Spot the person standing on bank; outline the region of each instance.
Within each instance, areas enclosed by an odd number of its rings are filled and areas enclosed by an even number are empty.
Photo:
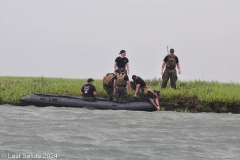
[[[83,99],[83,100],[90,101],[95,101],[96,99],[96,89],[94,85],[93,84],[94,80],[91,78],[90,77],[87,81],[88,83],[83,86],[80,93],[82,95]]]
[[[112,101],[118,102],[120,97],[121,97],[121,101],[123,102],[127,102],[128,100],[126,88],[127,85],[128,87],[129,94],[131,92],[131,88],[129,78],[127,74],[125,74],[125,71],[123,67],[120,71],[120,73],[116,73],[118,74],[114,77],[114,100]]]
[[[170,77],[171,87],[175,89],[176,89],[176,82],[178,78],[177,76],[176,65],[178,69],[178,74],[181,74],[181,71],[178,57],[174,54],[174,49],[170,49],[170,53],[164,58],[162,65],[162,69],[161,73],[162,77],[162,83],[161,88],[166,88],[167,84],[167,83]],[[166,68],[164,67],[166,66]],[[164,69],[165,68],[165,71]]]
[[[119,74],[119,70],[122,68],[124,68],[127,72],[128,76],[130,73],[129,61],[128,58],[126,56],[126,52],[125,50],[121,50],[119,54],[121,55],[115,59],[114,67],[114,71],[117,71]]]

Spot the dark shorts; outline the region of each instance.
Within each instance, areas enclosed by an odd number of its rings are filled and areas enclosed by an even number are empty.
[[[155,97],[153,93],[152,92],[148,92],[147,95],[148,98],[150,98],[154,99]]]

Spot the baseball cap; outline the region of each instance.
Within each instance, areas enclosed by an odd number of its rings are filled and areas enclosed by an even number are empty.
[[[121,50],[119,54],[120,54],[127,52],[125,50]]]
[[[89,82],[95,81],[91,78],[90,78],[86,81]]]
[[[174,53],[174,49],[172,49],[174,48],[170,49],[170,53]]]

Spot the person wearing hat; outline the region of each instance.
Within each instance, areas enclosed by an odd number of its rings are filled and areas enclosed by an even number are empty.
[[[178,78],[177,76],[176,65],[178,69],[178,74],[181,74],[181,71],[178,57],[174,54],[174,49],[170,49],[170,53],[166,56],[165,57],[162,64],[162,68],[161,72],[162,78],[162,83],[161,88],[166,88],[167,84],[167,83],[170,77],[171,87],[175,89],[176,89],[176,82]]]
[[[91,101],[95,101],[96,99],[96,89],[94,85],[93,84],[94,80],[91,78],[90,77],[87,81],[88,83],[83,86],[81,90],[81,94],[80,92],[81,96],[82,94],[83,100]]]
[[[119,70],[122,68],[124,68],[126,71],[128,75],[130,72],[129,61],[127,57],[126,56],[126,52],[125,50],[121,50],[119,54],[121,55],[115,59],[114,70],[115,72],[119,73]]]
[[[127,74],[126,75],[125,71],[123,67],[120,71],[120,73],[116,73],[118,74],[114,77],[114,100],[112,101],[118,102],[121,97],[121,99],[122,102],[127,102],[128,100],[126,88],[126,86],[128,86],[128,90],[130,94],[131,90],[129,78]]]
[[[149,87],[145,87],[143,93],[145,97],[149,100],[152,105],[156,107],[156,111],[157,109],[159,112],[160,108],[159,100],[158,100],[160,95],[160,91],[150,89]]]

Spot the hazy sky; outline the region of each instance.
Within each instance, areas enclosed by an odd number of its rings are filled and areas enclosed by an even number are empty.
[[[167,53],[167,46],[175,49],[175,54],[179,57],[182,73],[178,76],[180,80],[193,80],[197,79],[210,81],[217,80],[224,82],[240,82],[240,48],[240,0],[120,0],[4,0],[0,0],[0,76],[35,76],[52,77],[75,78],[90,78],[101,79],[106,73],[113,72],[114,61],[121,49],[125,49],[130,62],[131,76],[134,74],[138,75],[144,79],[160,78],[161,65],[163,60]]]

